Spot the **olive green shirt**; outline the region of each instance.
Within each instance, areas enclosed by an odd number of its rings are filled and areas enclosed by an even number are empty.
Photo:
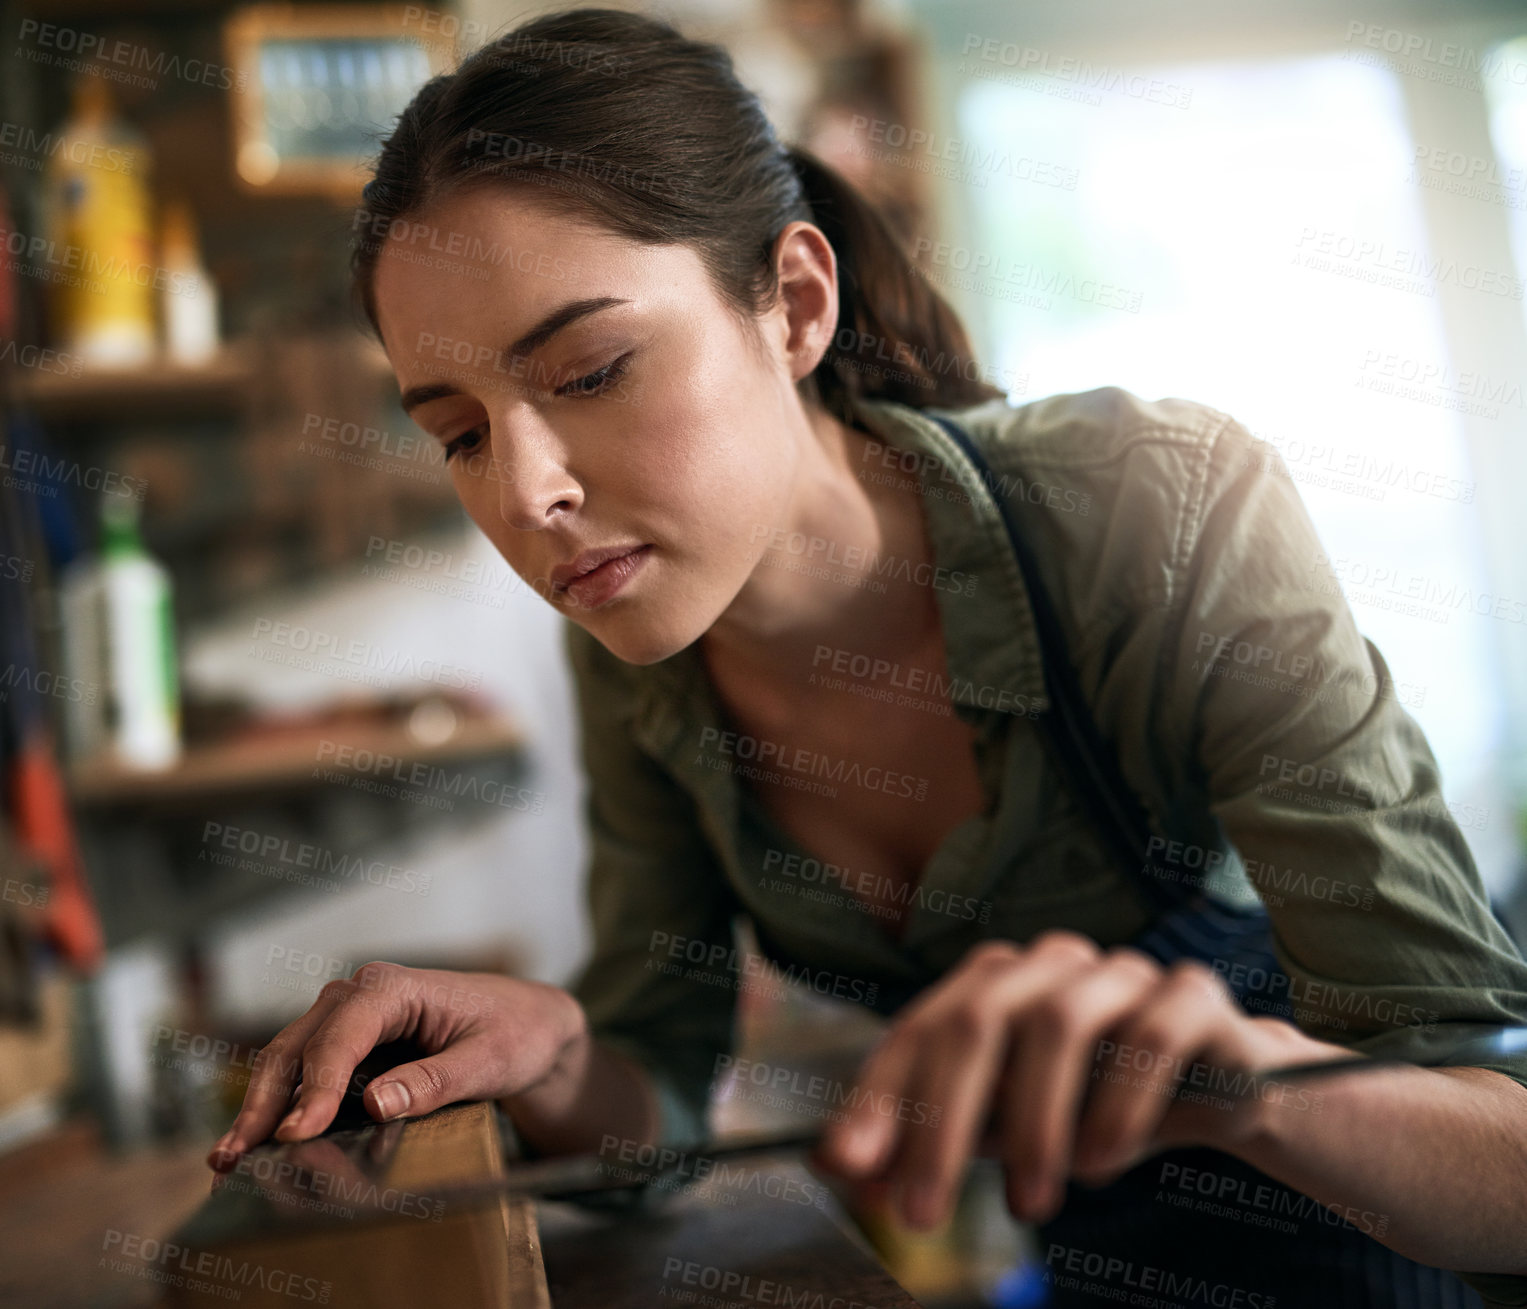
[[[1038,723],[1048,704],[1028,594],[992,496],[1004,495],[1037,559],[1093,716],[1136,794],[1184,840],[1176,867],[1199,868],[1222,900],[1266,903],[1297,1023],[1313,1037],[1356,1047],[1395,1029],[1448,1021],[1527,1022],[1527,964],[1493,915],[1468,848],[1440,793],[1437,763],[1412,715],[1426,688],[1395,680],[1378,650],[1360,634],[1281,458],[1225,413],[1179,398],[1146,401],[1118,387],[1009,405],[1004,399],[942,413],[962,425],[991,463],[994,479],[983,483],[945,432],[919,411],[890,401],[857,401],[853,420],[868,433],[865,476],[917,472],[934,562],[920,570],[896,558],[853,559],[835,542],[775,535],[772,566],[825,568],[842,579],[899,577],[933,587],[942,617],[949,678],[942,684],[851,650],[820,648],[801,682],[959,716],[973,726],[986,810],[951,829],[923,870],[900,942],[849,891],[857,871],[825,867],[771,821],[746,783],[765,771],[795,787],[872,787],[919,804],[929,781],[731,732],[695,644],[645,668],[620,662],[579,626],[568,624],[588,776],[594,954],[574,988],[597,1034],[653,1073],[669,1142],[701,1140],[718,1053],[730,1052],[737,991],[750,983],[732,941],[733,916],[749,917],[773,969],[758,981],[781,977],[890,1013],[988,937],[1023,942],[1050,928],[1072,928],[1106,946],[1129,941],[1153,920],[1153,905],[1092,830],[1043,747]],[[1496,1304],[1527,1305],[1527,1277],[1470,1277]],[[1527,1085],[1527,1056],[1486,1064]]]

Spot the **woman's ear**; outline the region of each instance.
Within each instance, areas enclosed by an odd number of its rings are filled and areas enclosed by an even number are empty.
[[[779,303],[784,313],[780,325],[784,333],[783,348],[790,361],[792,380],[798,381],[814,372],[831,344],[838,318],[838,286],[835,254],[825,235],[814,224],[798,220],[787,225],[776,240],[775,262],[779,286]]]

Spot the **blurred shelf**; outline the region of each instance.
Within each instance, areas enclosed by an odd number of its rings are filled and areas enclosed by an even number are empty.
[[[145,804],[179,804],[307,789],[325,784],[313,775],[320,769],[347,774],[371,774],[397,785],[409,784],[373,768],[355,768],[356,756],[387,757],[403,768],[417,764],[436,765],[497,756],[518,756],[527,744],[518,726],[508,719],[479,717],[462,720],[448,739],[438,745],[424,745],[401,723],[345,723],[283,731],[187,750],[175,767],[157,771],[134,769],[107,762],[80,765],[70,772],[70,791],[77,806],[99,809]],[[320,755],[323,747],[338,741],[349,750],[349,765]]]
[[[123,418],[127,409],[142,409],[158,414],[169,412],[237,412],[243,404],[256,373],[251,351],[229,347],[209,362],[197,366],[158,361],[136,367],[116,369],[83,369],[79,375],[33,370],[16,377],[16,399],[33,407],[42,418]]]
[[[117,421],[138,416],[135,410],[148,415],[185,414],[238,415],[250,400],[262,370],[257,351],[251,343],[243,341],[226,344],[220,353],[204,364],[190,365],[161,360],[126,368],[85,368],[77,375],[35,369],[15,370],[14,390],[17,401],[31,406],[41,418]],[[393,372],[384,352],[368,339],[358,338],[352,361],[364,376],[379,382],[392,379]]]

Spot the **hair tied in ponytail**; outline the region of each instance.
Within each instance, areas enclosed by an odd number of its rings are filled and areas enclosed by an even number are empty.
[[[362,201],[366,230],[380,234],[461,188],[536,185],[537,195],[630,240],[654,244],[687,243],[697,252],[721,298],[746,321],[756,317],[779,291],[771,255],[777,235],[793,220],[818,225],[835,251],[839,272],[840,321],[828,350],[801,390],[841,417],[851,396],[892,399],[917,407],[960,407],[1003,395],[977,375],[965,331],[954,311],[916,270],[886,218],[844,176],[800,146],[782,146],[756,94],[741,84],[724,46],[690,39],[660,19],[621,10],[582,8],[546,14],[505,33],[420,89],[383,145]],[[356,302],[379,337],[373,282],[383,240],[357,241],[351,255]],[[620,76],[590,75],[616,58]],[[490,149],[508,143],[535,143],[535,150]]]

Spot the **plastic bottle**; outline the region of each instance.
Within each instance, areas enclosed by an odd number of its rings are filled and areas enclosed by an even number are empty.
[[[128,367],[150,362],[155,352],[155,285],[164,275],[156,268],[151,218],[152,202],[148,176],[152,157],[144,137],[116,118],[108,86],[100,77],[86,76],[75,84],[72,109],[47,166],[44,204],[53,334],[62,348],[99,367]]]
[[[161,302],[167,355],[173,362],[189,365],[204,364],[216,354],[219,342],[217,289],[199,255],[195,225],[190,210],[183,202],[175,201],[164,205],[159,256],[165,275]]]
[[[109,496],[103,506],[102,577],[113,751],[120,764],[157,769],[174,763],[180,754],[180,722],[177,660],[170,577],[167,570],[147,553],[139,532],[137,502],[128,496]]]

